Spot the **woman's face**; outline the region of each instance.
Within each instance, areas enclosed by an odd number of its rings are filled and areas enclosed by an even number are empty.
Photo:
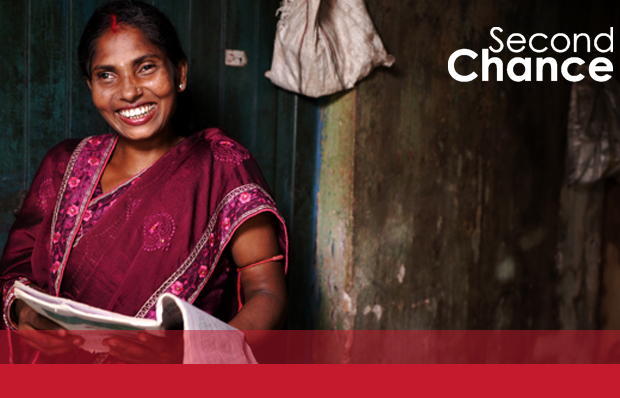
[[[177,91],[182,91],[178,84],[186,84],[187,63],[183,61],[178,65],[179,79],[175,82],[173,65],[163,51],[145,39],[141,31],[131,27],[119,26],[115,33],[110,29],[98,40],[91,64],[92,79],[88,82],[94,104],[109,125],[122,136],[131,140],[144,140],[173,134],[171,120],[176,108],[176,99]]]

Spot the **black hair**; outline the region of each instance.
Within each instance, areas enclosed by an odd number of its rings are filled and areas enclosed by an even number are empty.
[[[175,78],[179,78],[177,67],[180,61],[187,59],[183,50],[175,28],[166,16],[155,7],[140,1],[130,0],[115,0],[99,6],[89,20],[82,34],[78,48],[78,58],[82,74],[91,81],[91,63],[96,47],[98,39],[102,37],[107,30],[114,29],[122,25],[130,26],[139,29],[147,40],[161,49],[167,56],[172,63],[175,73]]]

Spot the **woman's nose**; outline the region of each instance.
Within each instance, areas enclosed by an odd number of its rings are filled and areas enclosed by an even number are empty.
[[[142,94],[142,89],[136,84],[135,80],[128,77],[123,82],[120,88],[120,99],[129,102],[135,102]]]

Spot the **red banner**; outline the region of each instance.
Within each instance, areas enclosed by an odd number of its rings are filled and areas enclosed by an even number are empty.
[[[241,363],[245,361],[269,364],[608,364],[620,362],[620,331],[252,331],[244,332],[247,345],[243,344],[243,336],[239,340],[239,332],[221,331],[175,331],[139,347],[141,357],[132,357],[128,362],[169,363],[183,359],[182,350],[188,349],[189,340],[193,345],[190,354],[198,353],[191,363]],[[31,348],[33,339],[25,332],[18,333],[2,331],[0,335],[0,363],[91,363],[95,362],[112,363],[121,362],[112,355],[90,354],[83,350],[84,346],[73,347],[66,353],[51,355],[37,352]],[[100,332],[83,331],[66,338],[101,340]],[[124,332],[121,338],[131,340],[131,333],[135,342],[142,345],[139,332]],[[44,332],[55,338],[56,332]],[[169,355],[177,350],[179,356]]]

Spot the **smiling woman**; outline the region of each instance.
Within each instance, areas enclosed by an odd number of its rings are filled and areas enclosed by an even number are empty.
[[[12,229],[0,266],[4,321],[9,329],[42,331],[22,336],[26,345],[14,347],[24,361],[52,361],[55,354],[71,352],[82,340],[63,331],[43,332],[60,328],[12,296],[14,282],[18,280],[53,294],[126,315],[155,318],[155,302],[164,292],[172,293],[241,330],[278,328],[283,325],[286,302],[284,277],[287,261],[287,233],[259,168],[248,150],[216,128],[189,135],[173,128],[172,120],[177,104],[177,94],[187,87],[187,62],[173,26],[157,8],[140,2],[124,0],[106,3],[97,10],[86,27],[78,50],[81,67],[97,110],[116,133],[63,142],[50,151],[41,164],[21,212]],[[107,341],[112,356],[92,359],[76,352],[76,359],[102,361],[152,362],[182,360],[182,351],[154,352],[154,347],[162,346],[149,340],[146,344],[114,338]]]

